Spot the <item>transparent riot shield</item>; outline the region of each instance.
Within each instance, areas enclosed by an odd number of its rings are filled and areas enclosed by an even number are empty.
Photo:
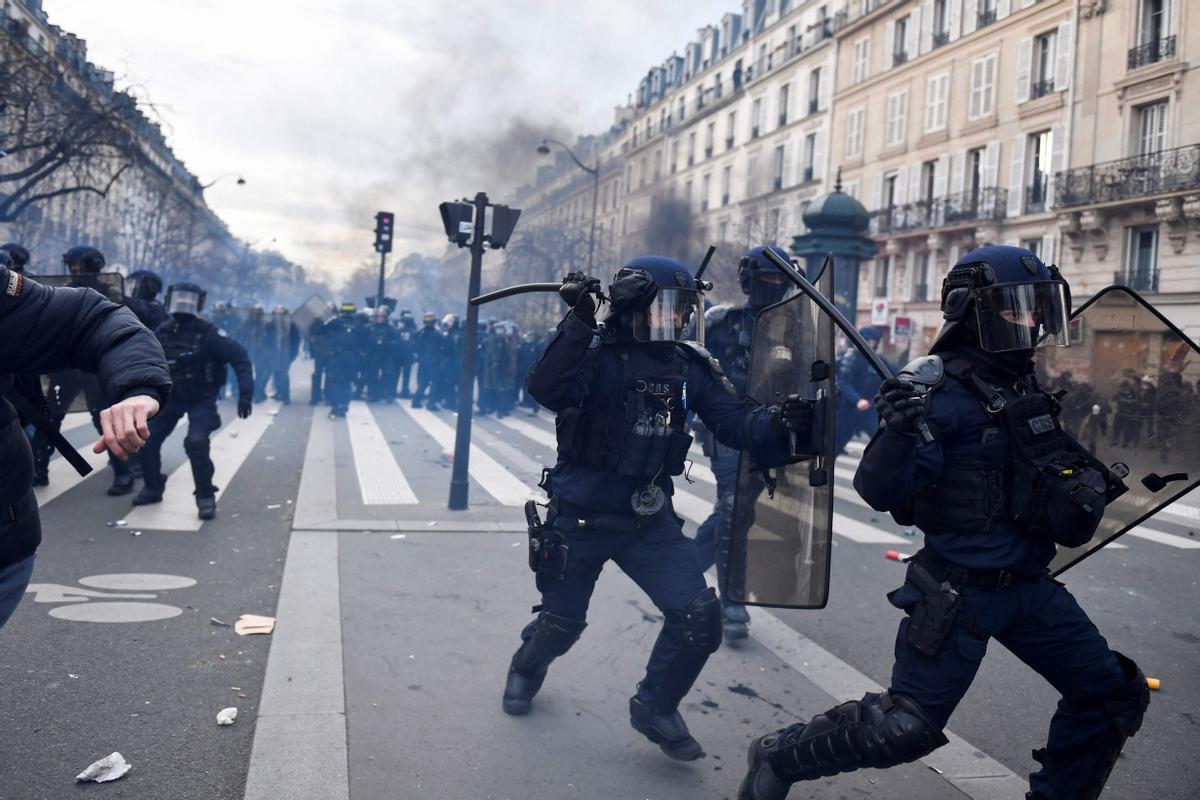
[[[292,319],[303,335],[309,335],[314,324],[325,319],[327,315],[326,310],[327,304],[319,295],[314,295],[292,311]]]
[[[821,455],[779,468],[764,470],[755,465],[749,453],[742,452],[728,545],[724,551],[727,597],[752,605],[800,608],[823,608],[827,602],[830,566],[833,489],[834,379],[833,375],[834,333],[833,324],[806,295],[797,293],[760,313],[755,324],[747,395],[758,403],[771,404],[792,393],[818,401],[813,435]],[[830,270],[819,288],[827,294],[832,274]]]
[[[1050,568],[1055,575],[1061,573],[1116,538],[1133,529],[1200,483],[1200,401],[1195,390],[1200,374],[1200,350],[1184,334],[1137,294],[1123,287],[1111,287],[1097,294],[1071,316],[1071,346],[1043,348],[1038,351],[1038,381],[1050,391],[1065,390],[1060,418],[1063,428],[1106,465],[1124,464],[1128,491],[1108,505],[1098,530],[1087,544],[1074,548],[1060,548]]]
[[[107,406],[98,379],[94,376],[78,370],[67,370],[42,377],[43,392],[47,402],[47,414],[53,417]],[[49,287],[73,287],[94,289],[114,303],[125,304],[124,276],[116,272],[79,275],[66,274],[48,275],[30,275],[31,280]]]

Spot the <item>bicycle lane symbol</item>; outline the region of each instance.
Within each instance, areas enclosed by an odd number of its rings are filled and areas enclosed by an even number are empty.
[[[197,584],[197,580],[184,576],[143,573],[118,573],[87,576],[77,581],[85,588],[51,583],[30,583],[25,592],[32,594],[34,603],[63,604],[49,610],[49,615],[54,618],[79,622],[114,623],[128,623],[166,620],[182,614],[182,608],[162,603],[144,602],[158,599],[157,592],[188,588]]]

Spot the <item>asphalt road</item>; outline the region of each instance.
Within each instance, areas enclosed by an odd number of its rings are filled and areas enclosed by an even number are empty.
[[[124,798],[635,798],[732,797],[750,738],[888,681],[897,613],[883,597],[902,580],[903,566],[883,557],[888,548],[913,552],[921,545],[889,520],[842,497],[836,510],[860,524],[835,536],[830,604],[820,612],[753,611],[752,640],[716,654],[682,710],[709,755],[691,766],[670,762],[628,727],[626,706],[660,622],[658,612],[616,568],[607,569],[599,584],[584,637],[553,669],[530,717],[511,719],[498,709],[505,668],[536,595],[524,559],[520,500],[552,457],[553,424],[548,414],[476,419],[469,512],[446,511],[453,414],[412,414],[406,406],[356,405],[349,420],[333,421],[306,405],[269,406],[243,423],[224,405],[224,453],[218,461],[219,517],[201,526],[185,504],[169,505],[170,517],[132,515],[127,498],[106,498],[104,471],[57,494],[42,510],[45,536],[31,590],[0,637],[0,705],[5,709],[0,800],[55,800],[84,793]],[[1195,616],[1198,512],[1190,506],[1150,522],[1154,539],[1125,537],[1125,548],[1099,553],[1068,573],[1066,582],[1112,644],[1161,681],[1141,733],[1129,743],[1104,795],[1105,800],[1183,800],[1197,796],[1200,712],[1200,624]],[[1057,701],[1054,691],[994,642],[978,678],[949,725],[958,743],[917,763],[884,772],[869,771],[796,787],[789,797],[1018,798]],[[77,772],[115,749],[133,764],[132,772],[111,785],[74,784]],[[680,506],[691,531],[713,497],[712,487],[699,469]],[[246,612],[279,617],[270,636],[239,636],[227,625]],[[163,452],[167,471],[183,466],[180,430]],[[228,705],[240,709],[236,724],[218,728],[214,716]],[[68,437],[82,445],[91,430],[79,426]],[[186,466],[171,481],[191,488]],[[853,471],[854,453],[838,466]],[[308,396],[299,379],[293,396]]]

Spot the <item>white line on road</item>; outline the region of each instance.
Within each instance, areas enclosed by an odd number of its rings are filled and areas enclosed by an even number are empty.
[[[1129,530],[1125,535],[1136,537],[1179,549],[1200,549],[1200,541],[1199,541],[1141,526]],[[1114,546],[1110,543],[1106,548]]]
[[[126,517],[128,526],[155,530],[198,531],[204,522],[197,517],[194,492],[195,487],[189,462],[185,460],[170,476],[161,503],[133,508]],[[214,482],[220,487],[228,487],[244,462],[275,418],[273,413],[281,407],[279,401],[267,401],[257,406],[252,416],[245,420],[234,420],[212,438],[210,455],[215,467]],[[222,488],[217,494],[218,500],[223,492]]]
[[[90,413],[86,412],[74,412],[67,414],[64,418],[59,431],[64,434],[82,427],[91,425],[92,421]]]
[[[85,480],[65,458],[57,457],[50,461],[48,469],[49,486],[39,487],[34,490],[39,508],[43,508],[53,500]],[[107,453],[93,454],[89,445],[79,452],[95,471],[86,477],[90,477],[103,469],[108,463]]]
[[[501,424],[521,434],[535,442],[557,453],[557,442],[554,434],[523,420],[509,416],[497,419]]]
[[[470,451],[468,470],[471,477],[502,505],[518,507],[522,506],[527,498],[534,496],[535,492],[479,447],[472,444]],[[455,440],[455,430],[433,413],[425,409],[415,409],[401,403],[400,407],[411,417],[447,452],[453,452]]]
[[[349,407],[346,421],[361,493],[363,505],[390,505],[417,504],[418,500],[396,460],[384,434],[366,403],[354,400]]]
[[[298,529],[307,529],[313,526],[336,520],[338,516],[334,432],[333,423],[323,411],[314,408],[292,525]]]

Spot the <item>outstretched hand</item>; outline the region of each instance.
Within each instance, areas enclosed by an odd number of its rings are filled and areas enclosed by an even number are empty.
[[[152,397],[145,395],[135,395],[99,412],[102,434],[93,445],[92,451],[98,454],[108,450],[118,459],[125,460],[132,454],[139,451],[149,437],[148,420],[157,414],[160,408],[159,402]]]

